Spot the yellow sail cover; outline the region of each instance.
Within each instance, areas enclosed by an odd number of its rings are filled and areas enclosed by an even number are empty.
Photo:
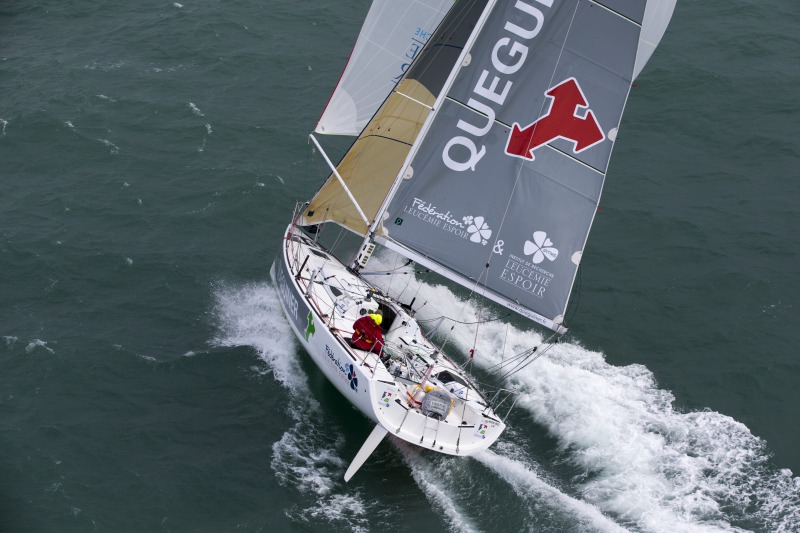
[[[371,224],[399,173],[413,144],[430,112],[436,97],[417,80],[405,79],[400,82],[362,132],[337,167],[338,172]],[[305,210],[300,223],[306,225],[334,222],[364,237],[370,230],[335,175],[331,174]],[[375,232],[381,234],[380,226]]]

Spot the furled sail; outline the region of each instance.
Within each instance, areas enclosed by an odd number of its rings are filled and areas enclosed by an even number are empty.
[[[633,77],[636,79],[648,61],[661,40],[671,19],[677,0],[647,0],[647,1]]]
[[[633,75],[646,3],[634,0],[520,0],[495,2],[489,15],[475,30],[476,36],[456,68],[431,120],[417,142],[383,218],[384,232],[375,240],[556,331],[563,331],[563,317],[585,244],[601,194],[604,178]]]
[[[374,220],[391,187],[405,163],[411,147],[416,140],[423,125],[431,113],[432,107],[460,56],[462,51],[487,3],[487,0],[460,0],[455,3],[415,61],[361,133],[337,167],[341,180],[332,174],[304,210],[300,223],[306,225],[332,221],[360,235],[368,235],[368,224]],[[351,194],[359,205],[354,205]],[[362,212],[368,220],[363,220]]]
[[[339,135],[358,135],[421,50],[447,11],[453,4],[453,0],[373,0],[350,58],[339,82],[315,130],[317,133]]]

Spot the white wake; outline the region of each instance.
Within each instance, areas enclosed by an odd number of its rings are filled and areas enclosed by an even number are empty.
[[[650,532],[696,532],[758,530],[781,532],[800,531],[800,478],[771,466],[764,441],[751,434],[747,427],[724,414],[708,411],[682,413],[673,407],[674,394],[658,387],[652,373],[643,365],[611,366],[602,355],[573,343],[555,344],[545,355],[509,379],[520,390],[518,405],[560,442],[564,458],[586,473],[576,484],[583,500],[603,513],[595,514],[567,498],[576,514],[597,519],[595,527],[603,525],[603,515],[609,515],[628,528]],[[454,352],[467,355],[475,342],[475,363],[487,369],[541,342],[541,335],[532,331],[523,331],[501,320],[481,324],[476,338],[474,327],[445,321],[443,329]],[[417,318],[431,319],[441,315],[452,316],[465,323],[492,318],[473,303],[464,301],[445,286],[422,283],[411,274],[374,279],[383,282],[383,289],[407,303],[416,297]],[[542,488],[524,464],[497,458],[492,452],[476,457],[513,485],[533,483]],[[405,262],[386,252],[370,267],[396,269]]]
[[[254,370],[272,375],[286,390],[295,408],[289,410],[295,422],[272,447],[271,467],[277,480],[285,487],[293,488],[309,498],[310,505],[285,510],[286,514],[298,522],[317,520],[354,531],[370,531],[368,517],[386,505],[365,498],[353,484],[345,484],[342,477],[351,457],[343,457],[344,436],[324,420],[323,410],[311,394],[306,374],[301,367],[297,354],[299,346],[280,306],[277,293],[271,285],[264,283],[238,285],[222,283],[213,288],[214,305],[213,314],[219,331],[212,344],[225,347],[249,346],[255,349],[265,366]],[[440,510],[453,531],[475,531],[447,487],[438,485],[427,463],[407,450],[400,450],[423,494]]]
[[[330,425],[324,424],[320,406],[311,395],[307,377],[301,367],[296,353],[298,348],[294,335],[282,312],[276,291],[266,283],[240,285],[220,284],[214,288],[215,305],[213,312],[219,331],[212,344],[219,346],[249,346],[255,349],[266,367],[255,367],[255,371],[270,373],[285,389],[289,395],[287,411],[294,420],[293,425],[273,444],[270,465],[276,478],[283,486],[294,489],[307,497],[308,506],[284,510],[295,520],[305,522],[315,519],[347,528],[354,531],[366,531],[366,505],[356,491],[347,489],[342,480],[346,465],[339,452],[343,444],[343,437]]]

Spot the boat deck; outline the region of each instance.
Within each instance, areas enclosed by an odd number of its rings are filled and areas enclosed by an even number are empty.
[[[416,444],[424,443],[426,439],[440,451],[461,455],[469,451],[474,437],[485,438],[481,432],[488,424],[502,432],[504,425],[496,416],[469,377],[424,334],[409,308],[382,294],[297,228],[292,228],[287,235],[286,250],[290,274],[304,299],[323,323],[315,325],[317,332],[323,326],[358,365],[361,374],[369,379],[373,413],[365,412],[397,435]],[[366,314],[373,313],[380,309],[383,315],[382,329],[385,347],[382,353],[355,348],[350,341],[354,322]]]

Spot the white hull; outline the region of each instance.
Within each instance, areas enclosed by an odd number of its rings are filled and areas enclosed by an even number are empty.
[[[312,359],[327,378],[353,405],[392,435],[419,446],[452,455],[470,455],[491,445],[506,427],[466,376],[424,336],[414,318],[396,302],[372,291],[372,287],[290,224],[287,230],[279,256],[272,267],[271,274],[279,293],[281,304],[297,337]],[[349,343],[354,320],[366,312],[371,312],[380,307],[384,312],[384,340],[391,359],[351,347]],[[449,400],[449,409],[442,408],[442,398]]]

